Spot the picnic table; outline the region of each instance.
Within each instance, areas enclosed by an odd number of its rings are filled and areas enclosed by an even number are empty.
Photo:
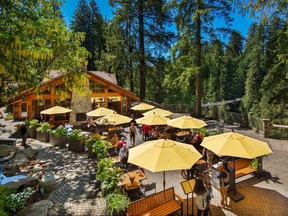
[[[135,176],[135,180],[138,181],[140,181],[148,178],[146,176],[141,170],[134,170],[136,171],[132,171],[128,173],[126,173],[124,174],[119,182],[119,185],[122,186],[127,184],[130,183],[130,176]]]

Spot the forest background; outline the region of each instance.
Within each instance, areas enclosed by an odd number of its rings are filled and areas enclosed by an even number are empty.
[[[67,85],[73,81],[74,76],[83,76],[85,70],[103,70],[116,75],[118,84],[136,93],[140,98],[163,104],[185,104],[192,107],[191,112],[196,116],[202,116],[202,104],[212,103],[241,98],[241,103],[225,105],[225,110],[245,113],[261,118],[267,118],[278,124],[288,124],[288,66],[287,2],[283,0],[279,1],[241,0],[158,0],[108,0],[114,12],[110,20],[103,18],[96,1],[79,0],[70,24],[65,23],[61,10],[62,0],[19,0],[15,1],[3,0],[0,4],[0,62],[1,102],[3,103],[17,91],[38,86],[48,70],[59,69],[73,74],[67,81]],[[230,28],[232,20],[230,16],[233,10],[252,16],[257,22],[251,24],[246,38],[237,31]],[[226,25],[221,27],[213,25],[214,21],[221,18]]]

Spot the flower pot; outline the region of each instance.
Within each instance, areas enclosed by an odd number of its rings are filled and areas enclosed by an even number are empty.
[[[73,140],[69,139],[71,140],[68,139],[68,149],[75,152],[84,152],[85,148],[85,142],[84,138],[83,140]]]
[[[28,133],[28,137],[31,138],[35,139],[36,137],[36,128],[28,128],[27,133]]]
[[[67,136],[62,136],[58,137],[52,134],[50,136],[50,144],[61,147],[66,147],[67,140]]]
[[[97,157],[97,153],[93,152],[92,151],[92,150],[88,148],[87,154],[88,152],[88,158],[96,158]]]
[[[37,131],[36,134],[36,139],[43,142],[49,142],[50,138],[50,133],[48,132],[43,132]]]

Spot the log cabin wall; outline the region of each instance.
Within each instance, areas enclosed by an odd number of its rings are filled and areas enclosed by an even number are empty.
[[[13,116],[15,120],[22,119],[22,120],[35,118],[40,120],[41,116],[40,113],[41,111],[57,105],[73,109],[71,106],[72,92],[66,89],[64,82],[63,74],[44,83],[39,87],[40,91],[37,95],[35,89],[30,89],[22,92],[9,99],[9,105],[13,111]],[[100,76],[92,72],[87,72],[89,78],[89,82],[91,102],[91,108],[86,108],[82,111],[76,111],[73,121],[77,122],[76,119],[77,112],[88,112],[99,107],[104,107],[112,109],[121,114],[128,114],[132,101],[140,101],[140,99],[133,93],[117,85],[117,83],[107,80]],[[43,116],[45,121],[53,122],[51,124],[64,124],[65,122],[69,122],[69,115],[65,114],[66,115],[56,115],[51,118],[51,116]],[[105,74],[103,71],[99,75]]]

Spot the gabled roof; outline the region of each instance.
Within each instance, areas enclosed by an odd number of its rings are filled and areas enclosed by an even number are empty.
[[[106,72],[102,71],[87,71],[87,74],[91,76],[93,76],[99,80],[101,80],[106,83],[108,84],[106,85],[112,86],[118,90],[120,92],[136,100],[140,100],[134,93],[118,85],[117,82],[115,74],[110,74]],[[68,74],[64,74],[59,70],[50,70],[48,74],[43,80],[41,84],[41,86],[43,86],[47,85],[52,82],[58,79],[60,79],[67,75]],[[35,90],[32,88],[21,92],[17,95],[13,97],[9,98],[9,100],[17,100],[19,98],[16,96],[24,96],[22,95],[29,93],[33,93],[31,92]],[[14,103],[11,101],[10,101],[10,103]]]

